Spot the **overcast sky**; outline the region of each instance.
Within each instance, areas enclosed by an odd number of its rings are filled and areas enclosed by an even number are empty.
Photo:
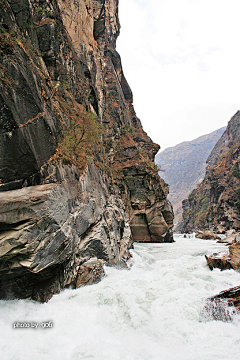
[[[119,14],[121,26],[120,36],[117,41],[117,49],[121,56],[124,74],[133,92],[135,110],[143,125],[144,129],[153,140],[161,145],[161,150],[184,141],[188,141],[213,131],[225,125],[240,107],[240,80],[239,76],[240,60],[240,0],[119,0]]]

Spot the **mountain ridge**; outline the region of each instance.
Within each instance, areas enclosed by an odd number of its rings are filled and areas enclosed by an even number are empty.
[[[180,143],[175,146],[168,148],[156,155],[156,162],[160,169],[161,175],[169,186],[169,199],[172,203],[175,215],[175,227],[177,230],[181,228],[182,216],[182,202],[199,183],[204,177],[206,165],[206,161],[212,149],[226,128],[225,126],[208,134],[199,137],[193,140]]]
[[[225,131],[214,147],[208,158],[206,171],[204,179],[195,190],[194,189],[187,199],[183,201],[183,232],[191,232],[196,230],[211,229],[215,231],[225,231],[232,229],[240,230],[240,138],[240,111],[238,111],[230,120]]]

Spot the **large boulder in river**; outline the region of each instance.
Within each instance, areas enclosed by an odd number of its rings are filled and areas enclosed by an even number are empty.
[[[213,253],[213,254],[209,256],[205,255],[205,257],[207,261],[207,263],[211,270],[214,268],[219,268],[222,270],[230,269],[232,268],[236,270],[240,270],[240,241],[238,241],[238,242],[234,244],[229,246],[229,248],[227,252]]]
[[[238,286],[221,292],[215,296],[207,298],[203,309],[200,315],[200,320],[203,321],[216,320],[227,321],[231,321],[233,318],[233,316],[240,313],[240,286]]]
[[[222,252],[218,253],[214,253],[209,256],[205,255],[206,260],[208,265],[211,270],[213,270],[213,268],[218,268],[222,270],[224,270],[231,269],[232,267],[230,260],[231,262],[231,260],[228,252]]]
[[[238,242],[230,246],[229,247],[229,254],[231,259],[231,263],[232,267],[236,270],[239,270],[240,268],[240,241],[238,241]]]
[[[209,240],[220,240],[221,238],[212,231],[208,230],[204,231],[198,231],[195,235],[196,239],[197,238]]]
[[[235,232],[236,233],[233,233],[229,235],[228,235],[224,238],[217,241],[217,243],[225,243],[227,245],[231,245],[235,243],[240,240],[240,234]]]

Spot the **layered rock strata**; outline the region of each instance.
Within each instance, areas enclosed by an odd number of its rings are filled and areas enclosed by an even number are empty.
[[[167,201],[167,191],[157,172],[154,157],[159,148],[145,133],[134,111],[132,93],[123,73],[120,56],[116,51],[116,40],[119,33],[118,0],[35,0],[3,0],[0,4],[0,155],[0,261],[0,298],[27,297],[44,301],[65,287],[74,287],[99,280],[103,274],[102,263],[121,267],[127,262],[132,241],[173,241],[172,235],[173,215],[171,204]]]

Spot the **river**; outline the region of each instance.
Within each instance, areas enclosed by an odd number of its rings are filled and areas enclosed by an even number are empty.
[[[203,322],[199,321],[199,315],[203,306],[204,299],[230,287],[240,285],[240,274],[232,270],[222,271],[215,269],[210,272],[203,255],[226,249],[224,245],[211,240],[200,240],[193,237],[185,239],[179,235],[175,235],[176,243],[166,244],[135,244],[131,270],[122,270],[106,267],[107,276],[98,284],[73,290],[66,290],[55,296],[47,303],[40,304],[30,300],[22,300],[0,301],[0,358],[4,360],[83,360],[87,359],[104,360],[232,360],[240,359],[240,316],[236,316],[232,322],[211,321]],[[23,324],[30,328],[22,328]]]

